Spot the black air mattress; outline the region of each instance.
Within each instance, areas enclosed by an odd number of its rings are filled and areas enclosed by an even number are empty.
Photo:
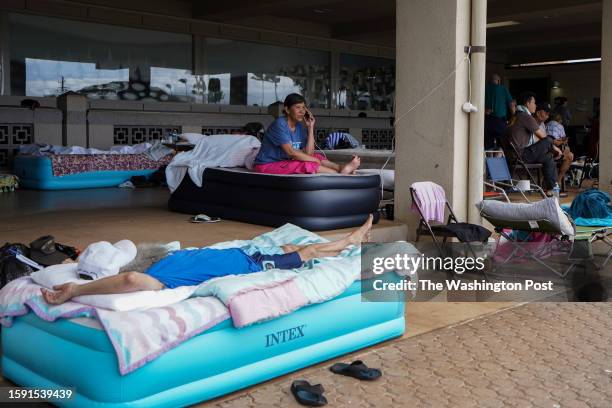
[[[352,176],[330,175],[273,175],[253,173],[247,170],[208,168],[204,171],[202,187],[197,187],[187,174],[169,199],[169,208],[173,211],[191,214],[203,214],[249,223],[276,227],[287,223],[291,223],[312,231],[326,230],[358,226],[362,224],[370,213],[375,213],[375,222],[379,221],[377,210],[381,198],[380,175],[362,175]]]

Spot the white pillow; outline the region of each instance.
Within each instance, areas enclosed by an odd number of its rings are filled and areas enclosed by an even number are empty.
[[[184,140],[194,145],[198,143],[198,141],[207,136],[204,135],[199,133],[183,133],[179,135],[179,138]]]
[[[78,267],[78,263],[68,263],[66,264],[61,264],[53,265],[32,273],[30,275],[34,282],[48,289],[53,289],[54,286],[69,282],[80,284],[88,283],[93,281],[79,278],[77,271]]]
[[[575,230],[568,218],[559,205],[556,197],[552,197],[533,203],[510,203],[493,200],[483,200],[475,206],[481,211],[492,217],[512,221],[519,221],[545,219],[549,221],[565,235],[571,236],[575,236]]]

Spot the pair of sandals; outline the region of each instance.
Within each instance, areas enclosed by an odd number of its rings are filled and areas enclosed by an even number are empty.
[[[311,385],[308,381],[302,380],[295,380],[291,386],[291,391],[298,402],[303,405],[310,406],[323,406],[327,404],[327,400],[323,394],[325,390],[321,384]],[[351,377],[366,381],[373,381],[381,377],[382,373],[379,369],[367,367],[362,361],[358,360],[349,364],[343,363],[336,363],[329,368],[333,373]]]

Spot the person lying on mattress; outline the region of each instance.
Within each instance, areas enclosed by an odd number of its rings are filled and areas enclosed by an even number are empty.
[[[210,279],[223,276],[248,274],[274,268],[283,269],[291,269],[301,267],[303,263],[315,258],[335,256],[350,245],[359,245],[368,235],[372,225],[373,218],[371,214],[363,225],[342,239],[336,241],[306,245],[281,245],[283,253],[275,255],[264,255],[258,252],[250,256],[238,248],[218,249],[206,248],[191,250],[180,250],[172,252],[167,256],[149,266],[143,272],[131,270],[121,273],[118,262],[129,267],[131,261],[136,255],[136,249],[133,243],[125,240],[112,245],[107,242],[95,243],[86,248],[78,260],[80,277],[96,280],[82,285],[71,282],[55,286],[53,291],[41,288],[43,298],[50,304],[61,304],[77,296],[100,294],[118,294],[139,291],[154,290],[199,284]]]
[[[260,150],[255,160],[254,170],[261,173],[276,174],[299,174],[330,173],[353,174],[360,164],[359,156],[354,156],[351,161],[343,165],[337,164],[328,160],[322,154],[314,153],[315,145],[314,129],[315,125],[315,116],[306,108],[304,96],[294,93],[286,97],[284,103],[284,115],[276,119],[265,132]]]

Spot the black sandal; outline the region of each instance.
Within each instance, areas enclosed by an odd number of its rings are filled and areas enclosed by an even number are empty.
[[[308,381],[302,380],[297,380],[292,383],[291,387],[291,391],[298,402],[303,405],[310,406],[323,406],[327,404],[327,400],[324,395],[323,397],[324,389],[321,384],[311,385]]]
[[[337,363],[331,366],[330,369],[333,373],[347,376],[363,380],[369,381],[373,381],[381,377],[382,373],[379,369],[373,368],[368,368],[361,360],[357,360],[349,364],[343,363]]]

